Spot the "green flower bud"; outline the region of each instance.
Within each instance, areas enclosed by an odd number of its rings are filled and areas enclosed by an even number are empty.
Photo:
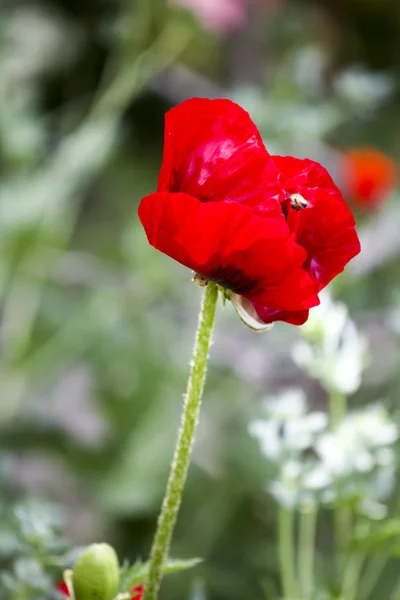
[[[84,550],[78,558],[75,564],[72,575],[72,581],[75,600],[113,600],[118,593],[119,585],[119,565],[117,556],[113,548],[106,543],[91,545]]]

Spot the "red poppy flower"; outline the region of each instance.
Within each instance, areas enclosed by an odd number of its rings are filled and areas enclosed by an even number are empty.
[[[139,215],[149,241],[153,246],[193,270],[203,278],[217,283],[239,297],[242,305],[264,323],[280,320],[299,325],[307,321],[309,309],[319,303],[318,292],[343,270],[348,261],[358,253],[360,248],[353,217],[340,192],[325,169],[311,160],[272,156],[266,150],[257,128],[243,109],[231,101],[194,98],[186,101],[169,111],[166,116],[163,160],[156,192],[143,198],[139,207]]]
[[[360,148],[358,149],[353,149],[345,153],[342,159],[342,174],[346,191],[349,196],[362,207],[368,208],[372,208],[385,200],[388,194],[395,186],[397,179],[397,171],[396,166],[393,160],[385,154],[373,148]]]
[[[135,587],[131,590],[133,595],[132,594],[131,600],[141,600],[143,596],[144,591],[144,587],[141,585]],[[61,581],[56,584],[56,586],[57,590],[61,592],[65,597],[65,598],[69,598],[70,594],[67,586],[65,582],[66,581]]]

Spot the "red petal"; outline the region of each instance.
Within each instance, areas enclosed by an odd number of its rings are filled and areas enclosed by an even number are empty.
[[[69,591],[67,585],[64,580],[57,582],[56,586],[57,590],[63,594],[67,597],[69,597],[70,596]]]
[[[263,322],[268,323],[272,323],[278,321],[283,321],[293,325],[303,325],[307,320],[309,316],[309,310],[291,311],[274,310],[267,307],[254,303],[253,304],[255,309],[258,315]]]
[[[275,211],[270,210],[263,216],[247,206],[232,202],[204,203],[186,194],[155,193],[143,198],[139,208],[139,215],[149,241],[154,247],[205,277],[249,298],[277,309],[294,310],[306,309],[316,304],[314,283],[302,266],[306,257],[305,251],[291,239],[286,221],[277,202]]]
[[[306,310],[319,304],[319,299],[317,295],[317,287],[315,282],[310,276],[304,268],[295,268],[291,271],[287,272],[286,276],[282,282],[277,286],[272,286],[266,287],[265,291],[256,295],[252,295],[248,294],[247,297],[254,303],[261,304],[267,306],[271,309],[287,311],[291,311]]]
[[[182,103],[169,111],[166,115],[163,160],[158,186],[158,191],[184,192],[204,201],[213,201],[226,199],[257,204],[265,199],[267,186],[277,181],[278,173],[273,161],[265,148],[259,133],[247,112],[230,100],[210,100],[203,98],[193,98]],[[272,198],[274,191],[267,196]]]
[[[347,263],[360,252],[360,245],[355,228],[355,222],[352,214],[342,195],[325,168],[315,162],[308,159],[297,159],[290,157],[281,157],[275,156],[274,161],[281,172],[280,183],[288,194],[299,193],[308,201],[309,207],[299,211],[295,232],[296,241],[305,248],[308,258],[305,267],[312,276],[318,281],[320,289],[325,286],[338,274],[342,272]]]
[[[133,594],[131,600],[141,600],[143,596],[144,591],[144,587],[143,585],[139,585],[132,589],[131,591]]]

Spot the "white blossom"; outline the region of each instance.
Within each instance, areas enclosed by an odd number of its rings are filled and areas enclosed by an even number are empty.
[[[360,386],[362,372],[365,364],[366,346],[366,341],[359,333],[354,323],[350,320],[346,306],[338,302],[333,302],[327,292],[321,294],[321,304],[311,310],[309,320],[300,328],[305,339],[295,344],[292,353],[294,361],[305,371],[314,378],[318,379],[327,390],[334,391],[348,395],[354,393]]]

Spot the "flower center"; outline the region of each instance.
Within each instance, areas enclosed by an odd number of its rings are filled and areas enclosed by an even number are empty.
[[[308,203],[304,198],[304,197],[297,193],[293,194],[289,197],[291,205],[292,208],[297,211],[301,210],[308,207]]]
[[[204,276],[199,273],[196,273],[192,281],[197,285],[201,287],[205,287],[209,281],[212,281],[218,285],[235,293],[241,295],[247,293],[256,287],[257,281],[248,278],[244,273],[233,266],[229,265],[225,267],[220,266],[212,268],[207,274],[207,276]]]

